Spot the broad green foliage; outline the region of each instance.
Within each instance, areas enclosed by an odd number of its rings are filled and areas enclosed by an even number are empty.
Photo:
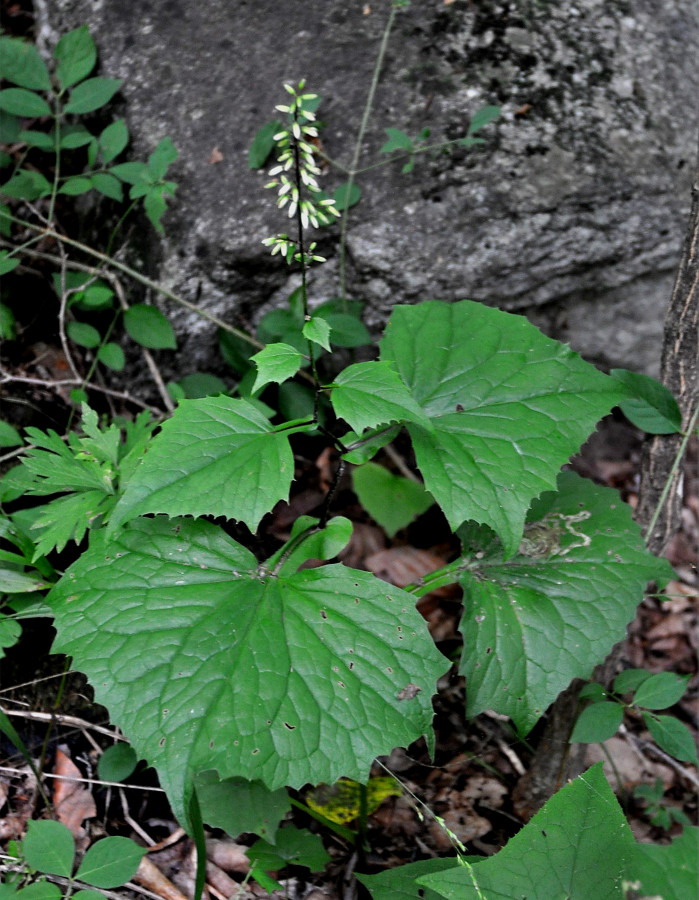
[[[277,430],[250,402],[222,397],[182,402],[171,419],[167,421],[130,483],[111,520],[112,528],[130,518],[147,513],[166,513],[170,515],[221,515],[244,522],[252,529],[256,528],[261,518],[279,500],[287,498],[294,469],[288,435],[292,432]]]
[[[451,304],[430,301],[414,307],[395,307],[380,347],[382,359],[392,361],[412,395],[433,424],[429,430],[410,421],[408,427],[425,485],[443,510],[453,529],[468,519],[490,526],[502,539],[507,557],[518,548],[529,504],[544,490],[554,489],[559,468],[576,452],[596,423],[624,395],[615,382],[595,369],[565,346],[544,336],[525,319],[468,301]]]
[[[684,828],[682,834],[674,839],[670,845],[655,845],[640,843],[634,845],[626,868],[626,883],[644,897],[662,897],[662,900],[689,900],[699,895],[699,874],[697,865],[699,858],[699,828],[689,826]]]
[[[76,847],[72,834],[64,824],[52,820],[29,821],[26,837],[21,844],[21,858],[30,868],[39,872],[69,879],[71,888],[82,883],[95,888],[108,889],[119,887],[133,877],[146,850],[125,837],[107,837],[96,842],[87,850],[76,872],[73,874]],[[52,900],[61,896],[58,886],[44,881],[40,881],[13,894],[23,900]],[[78,894],[94,894],[99,897],[99,893],[92,891],[78,891]]]
[[[377,523],[383,527],[389,537],[393,537],[397,531],[407,526],[414,519],[433,505],[434,500],[421,484],[390,472],[382,466],[369,462],[353,471],[353,487],[360,501]]]
[[[266,571],[247,550],[207,522],[138,519],[110,542],[100,533],[49,595],[59,636],[55,650],[69,654],[90,679],[99,702],[106,705],[141,755],[157,768],[178,816],[184,818],[192,777],[201,769],[216,769],[221,778],[237,777],[263,781],[269,789],[337,779],[343,775],[364,781],[374,756],[430,733],[432,693],[448,664],[435,648],[411,597],[365,573],[335,565],[296,572]]]
[[[429,888],[448,900],[482,900],[486,898],[526,898],[530,900],[552,900],[556,898],[594,898],[598,900],[623,900],[622,882],[627,864],[634,849],[633,837],[620,808],[598,764],[558,792],[530,822],[496,855],[473,864],[469,863],[438,873],[420,876],[417,884]]]
[[[461,626],[464,642],[460,670],[467,678],[467,712],[470,716],[490,707],[511,717],[521,732],[528,732],[548,706],[574,677],[586,677],[622,636],[648,580],[664,583],[672,575],[669,564],[648,554],[629,510],[611,489],[599,487],[571,473],[561,474],[558,494],[548,493],[534,506],[517,554],[506,560],[497,545],[482,559],[472,558],[459,577],[464,593],[464,612]]]
[[[204,822],[212,827],[221,828],[233,836],[245,832],[257,834],[270,844],[274,844],[279,823],[291,808],[288,795],[285,789],[269,790],[262,782],[236,778],[220,779],[215,770],[207,770],[198,774],[195,780],[195,786]]]
[[[681,432],[682,418],[677,402],[670,391],[663,385],[651,377],[622,369],[613,369],[610,374],[630,391],[631,397],[622,401],[620,406],[626,417],[635,425],[648,433],[657,434],[667,434]]]
[[[432,431],[432,425],[389,362],[366,362],[352,365],[345,369],[335,381],[332,396],[332,401],[336,414],[343,419],[357,432],[383,424],[410,421],[421,425],[428,431]]]

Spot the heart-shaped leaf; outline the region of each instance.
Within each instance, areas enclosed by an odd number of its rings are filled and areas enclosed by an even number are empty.
[[[277,576],[260,568],[252,554],[209,522],[158,518],[136,520],[109,543],[101,531],[49,595],[58,635],[55,651],[68,653],[93,684],[97,701],[109,707],[114,722],[128,735],[137,753],[157,768],[177,815],[185,821],[192,778],[199,771],[216,768],[221,778],[236,777],[262,781],[269,789],[348,777],[365,782],[374,757],[431,733],[431,696],[448,663],[437,650],[411,596],[363,572],[335,565]],[[405,685],[415,686],[406,697]]]

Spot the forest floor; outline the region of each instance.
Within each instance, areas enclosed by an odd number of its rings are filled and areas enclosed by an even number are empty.
[[[437,754],[431,760],[423,743],[398,751],[375,766],[374,776],[393,772],[404,786],[400,796],[389,796],[368,819],[368,857],[358,864],[355,849],[295,808],[293,823],[321,834],[332,860],[323,873],[311,875],[303,868],[280,870],[278,877],[290,898],[350,897],[351,874],[358,867],[371,872],[454,852],[450,837],[435,815],[475,854],[490,855],[498,851],[531,815],[521,789],[532,762],[540,730],[519,741],[506,718],[490,713],[465,721],[463,680],[448,676],[436,701]],[[96,774],[98,757],[117,738],[105,711],[91,702],[91,691],[79,673],[65,673],[62,658],[49,655],[51,630],[45,620],[36,620],[2,664],[1,701],[31,752],[40,760],[44,783],[54,805],[53,815],[68,826],[82,849],[106,834],[127,836],[150,849],[133,885],[122,890],[172,900],[193,896],[195,849],[174,818],[151,770],[138,769],[122,786],[101,784]],[[699,510],[696,441],[686,461],[685,490],[681,529],[666,551],[676,575],[662,595],[645,598],[627,632],[622,666],[692,675],[690,689],[671,712],[696,733],[699,716],[697,657]],[[587,745],[585,765],[601,760],[637,839],[661,844],[680,832],[680,825],[662,826],[675,809],[697,823],[697,770],[666,755],[651,740],[640,717],[629,711],[618,734],[602,745]],[[400,587],[447,562],[455,550],[447,526],[432,510],[392,540],[360,510],[348,478],[341,483],[334,510],[355,521],[354,537],[341,559],[348,565],[368,570]],[[608,417],[572,463],[579,473],[618,490],[632,507],[637,499],[641,434],[619,417]],[[296,479],[289,504],[279,504],[263,523],[263,540],[275,543],[286,538],[293,519],[318,507],[332,477],[335,460],[309,443],[298,449]],[[0,748],[0,848],[23,836],[28,820],[46,815],[33,777],[24,761],[6,741]],[[215,898],[269,896],[265,890],[247,878],[249,864],[244,849],[256,839],[254,835],[228,836],[216,830],[209,832],[208,892]],[[423,597],[417,604],[441,650],[449,655],[459,646],[460,590],[454,585]],[[659,788],[659,807],[653,810],[633,792],[643,784]],[[403,471],[407,462],[394,451],[384,463]]]

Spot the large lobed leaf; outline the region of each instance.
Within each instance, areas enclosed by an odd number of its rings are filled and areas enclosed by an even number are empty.
[[[425,483],[454,529],[468,519],[491,526],[501,538],[507,555],[513,554],[519,543],[527,511],[533,498],[554,487],[558,471],[588,436],[597,421],[627,394],[623,387],[584,361],[568,347],[548,338],[525,319],[467,300],[451,304],[433,301],[410,307],[395,307],[381,345],[381,358],[393,362],[405,384],[435,428],[431,433],[411,420],[407,425]]]
[[[287,433],[276,432],[265,417],[248,401],[219,396],[182,401],[170,420],[166,421],[130,482],[111,519],[111,529],[127,520],[146,513],[165,513],[169,515],[220,515],[245,522],[252,530],[277,501],[287,498],[295,467]]]
[[[560,494],[548,493],[535,504],[518,555],[506,562],[497,551],[470,563],[459,578],[464,591],[464,610],[461,627],[464,643],[460,670],[467,680],[467,716],[489,708],[511,717],[521,733],[528,732],[546,708],[574,677],[588,677],[595,664],[601,662],[616,641],[621,639],[650,579],[664,584],[673,574],[668,562],[648,554],[629,507],[621,502],[615,490],[597,486],[571,472],[562,472],[559,481]]]
[[[191,780],[197,771],[216,768],[221,778],[236,777],[261,781],[271,789],[348,777],[365,781],[373,758],[430,733],[432,714],[431,697],[448,664],[435,647],[411,597],[366,573],[337,565],[276,575],[259,568],[251,553],[208,522],[136,519],[111,542],[96,532],[89,549],[66,573],[49,596],[58,633],[55,650],[69,654],[92,682],[98,702],[103,703],[143,757],[157,768],[177,815],[185,820]]]
[[[595,900],[623,900],[622,882],[626,863],[634,849],[633,837],[621,809],[598,764],[554,795],[537,815],[497,854],[474,864],[468,863],[445,871],[418,877],[418,884],[431,889],[449,900],[485,900],[524,898],[528,900],[552,900],[560,898],[591,898]]]

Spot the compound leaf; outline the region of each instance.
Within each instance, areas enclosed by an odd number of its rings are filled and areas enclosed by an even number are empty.
[[[249,402],[224,396],[183,400],[153,442],[143,462],[134,474],[111,519],[111,528],[131,518],[147,513],[165,513],[169,515],[221,515],[242,521],[254,530],[265,513],[269,512],[277,501],[287,498],[294,469],[293,457],[288,439],[289,432],[275,432],[269,421]]]
[[[73,564],[49,595],[58,635],[55,651],[69,654],[90,679],[98,701],[108,707],[116,724],[128,735],[138,755],[156,767],[178,817],[185,819],[193,775],[206,769],[216,769],[221,778],[237,777],[262,781],[270,790],[320,781],[333,782],[343,775],[365,782],[374,757],[429,734],[432,717],[431,696],[448,663],[437,650],[411,596],[365,572],[334,565],[276,576],[262,570],[251,553],[209,522],[158,518],[135,520],[110,543],[103,531],[94,533],[89,549]]]
[[[526,898],[530,900],[551,900],[555,898],[581,898],[594,896],[595,900],[623,900],[622,881],[626,863],[633,853],[634,841],[621,809],[604,776],[601,762],[555,794],[518,834],[497,854],[474,864],[466,863],[443,872],[418,877],[418,884],[428,887],[449,900],[482,900],[486,898]]]
[[[336,415],[346,421],[354,431],[358,432],[383,424],[407,421],[418,423],[427,431],[433,430],[430,421],[410,393],[390,362],[383,361],[357,363],[349,366],[336,378],[331,398]]]
[[[663,584],[673,573],[668,563],[647,553],[638,527],[632,520],[630,510],[612,489],[599,487],[571,472],[562,472],[559,481],[560,493],[548,493],[535,504],[517,556],[506,561],[496,552],[470,562],[459,578],[464,590],[464,611],[461,626],[464,642],[460,672],[467,677],[467,716],[474,716],[486,708],[511,716],[521,734],[529,731],[547,707],[574,677],[586,678],[617,640],[621,640],[650,579]]]
[[[624,389],[565,346],[546,337],[524,318],[468,301],[450,304],[433,300],[416,306],[395,307],[381,345],[381,358],[393,361],[403,381],[432,424],[432,432],[412,422],[407,424],[425,483],[454,529],[468,519],[490,526],[502,539],[507,556],[515,552],[520,542],[527,508],[542,491],[554,488],[557,472],[588,436],[598,419],[612,408],[624,394]]]

